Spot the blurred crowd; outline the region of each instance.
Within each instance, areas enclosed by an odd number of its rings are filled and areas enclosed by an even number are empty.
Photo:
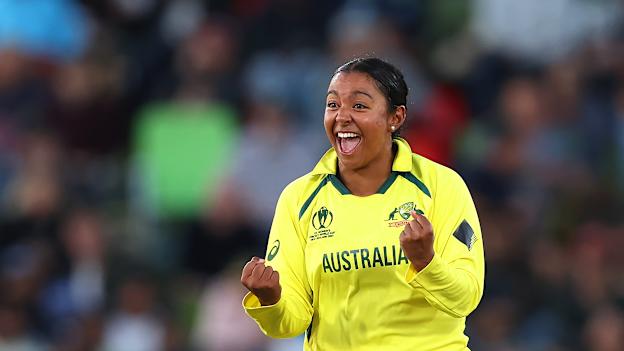
[[[250,255],[263,255],[277,197],[286,184],[309,171],[328,146],[322,126],[325,93],[332,71],[349,58],[373,54],[395,64],[404,72],[409,88],[409,125],[401,132],[416,152],[459,170],[470,187],[477,206],[484,235],[487,271],[485,295],[480,306],[466,322],[471,349],[481,351],[624,351],[624,215],[624,5],[618,0],[370,0],[366,1],[244,0],[1,0],[0,11],[0,351],[204,351],[270,351],[300,349],[301,340],[273,341],[263,336],[253,322],[242,313],[239,273]]]

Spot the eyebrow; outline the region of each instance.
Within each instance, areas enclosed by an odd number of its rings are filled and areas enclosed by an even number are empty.
[[[351,96],[357,95],[359,94],[364,95],[370,98],[371,99],[373,99],[373,97],[369,94],[363,91],[359,90],[356,90],[351,93]],[[338,95],[337,91],[333,90],[329,90],[326,96],[330,95],[331,94]]]

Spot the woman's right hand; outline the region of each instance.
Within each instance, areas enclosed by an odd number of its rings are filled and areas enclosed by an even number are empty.
[[[279,273],[271,267],[264,264],[265,260],[254,256],[244,267],[241,276],[241,283],[252,293],[258,298],[262,306],[272,305],[277,303],[281,296],[281,286],[279,282]]]

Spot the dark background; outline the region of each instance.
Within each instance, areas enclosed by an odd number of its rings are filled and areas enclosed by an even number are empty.
[[[242,265],[252,255],[263,255],[276,198],[287,183],[310,170],[328,146],[322,126],[324,96],[332,71],[348,59],[364,54],[382,57],[399,66],[409,84],[409,124],[403,132],[415,151],[456,169],[467,181],[477,205],[484,235],[487,268],[484,300],[466,322],[471,348],[478,351],[565,350],[624,350],[624,26],[620,0],[422,0],[418,1],[188,0],[1,0],[0,9],[0,350],[90,350],[123,351],[188,350],[247,351],[300,349],[301,339],[274,341],[264,337],[240,308],[244,289],[238,281]]]

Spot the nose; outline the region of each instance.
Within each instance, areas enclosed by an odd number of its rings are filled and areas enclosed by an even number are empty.
[[[337,110],[336,115],[336,122],[342,124],[348,124],[352,119],[350,112],[347,108],[343,107],[341,107]]]

